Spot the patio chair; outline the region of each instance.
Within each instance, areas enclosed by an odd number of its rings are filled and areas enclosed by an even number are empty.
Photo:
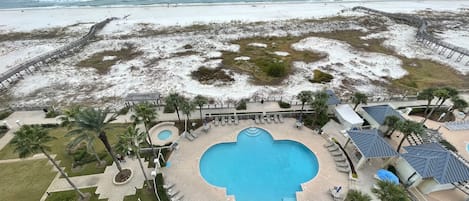
[[[261,124],[264,124],[264,121],[262,117],[260,116],[262,115],[259,115],[259,119]]]
[[[217,126],[219,125],[219,121],[218,117],[214,117],[216,118],[213,120],[214,125]]]
[[[337,156],[339,157],[334,157],[334,161],[337,162],[345,162],[346,160],[347,159],[343,156]]]
[[[279,123],[278,119],[276,114],[275,114],[270,117],[273,119],[274,123]]]
[[[260,123],[259,119],[257,115],[255,115],[255,119],[254,120],[256,124],[259,124]]]
[[[180,195],[176,197],[172,197],[171,200],[172,201],[181,201],[184,196],[185,195]]]
[[[336,162],[336,166],[339,167],[349,167],[349,164],[346,162]]]
[[[193,141],[195,139],[190,133],[189,135],[186,131],[186,133],[184,133],[185,138],[189,140],[189,141]]]
[[[237,116],[235,116],[234,120],[234,124],[237,125],[239,124],[239,117]]]
[[[283,116],[280,114],[278,114],[278,118],[280,123],[281,123],[285,122],[283,120]]]
[[[231,116],[227,116],[225,120],[226,120],[227,125],[231,125],[232,121],[231,120]]]
[[[333,146],[327,147],[328,151],[331,152],[339,150],[339,147],[338,146],[334,144]]]
[[[192,137],[197,138],[198,136],[199,135],[195,133],[193,129],[191,129],[189,133]]]
[[[174,187],[176,185],[173,183],[167,183],[163,185],[163,188],[167,190],[168,190]]]
[[[347,173],[351,172],[350,171],[350,168],[348,167],[336,167],[336,170],[340,172]]]
[[[221,117],[221,125],[224,126],[225,124],[225,117]]]
[[[338,157],[343,156],[343,153],[340,151],[332,151],[334,152],[330,152],[333,157]]]
[[[267,115],[266,115],[262,118],[264,118],[266,122],[270,124],[271,122],[271,120],[269,116]]]
[[[180,193],[180,191],[170,189],[168,190],[167,191],[168,196],[173,197]]]
[[[323,145],[326,149],[327,148],[332,147],[336,145],[334,142],[330,141],[327,142],[327,143]]]
[[[329,193],[330,193],[334,201],[340,201],[344,200],[344,196],[342,192],[341,194],[340,190],[338,193],[336,189],[329,189]]]

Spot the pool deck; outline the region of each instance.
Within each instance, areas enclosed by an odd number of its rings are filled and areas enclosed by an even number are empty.
[[[314,198],[315,201],[332,200],[328,190],[334,186],[342,186],[346,192],[348,185],[348,174],[338,172],[335,168],[335,163],[329,152],[323,146],[327,141],[315,132],[305,127],[298,129],[295,126],[295,119],[290,118],[286,118],[283,123],[275,123],[255,124],[253,120],[240,120],[239,125],[221,126],[216,127],[212,125],[208,132],[204,133],[201,129],[195,131],[200,136],[193,141],[182,138],[179,141],[179,148],[173,152],[169,160],[171,163],[170,167],[161,169],[167,182],[176,184],[173,190],[180,191],[180,195],[184,195],[184,200],[210,201],[235,200],[234,196],[227,196],[225,189],[214,186],[206,182],[201,175],[199,169],[199,161],[204,152],[213,145],[223,142],[235,142],[240,131],[248,127],[254,126],[262,128],[266,130],[273,136],[274,140],[282,140],[286,139],[300,142],[310,149],[317,156],[319,164],[319,171],[316,177],[308,182],[302,184],[303,191],[296,193],[298,201],[306,201]]]

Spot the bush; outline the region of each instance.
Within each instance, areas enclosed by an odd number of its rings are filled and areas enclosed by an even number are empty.
[[[119,115],[126,115],[128,112],[130,108],[126,106],[122,108],[117,112],[118,114]]]
[[[453,145],[449,142],[445,140],[441,140],[440,143],[449,150],[453,151],[454,152],[458,152],[458,151],[454,145]]]
[[[93,155],[89,154],[86,150],[86,147],[81,147],[73,152],[72,155],[73,161],[74,161],[72,166],[74,167],[86,164],[91,162],[96,161],[96,159]]]
[[[1,125],[3,126],[0,126],[0,138],[7,132],[8,132],[9,129],[5,126]]]
[[[239,101],[236,107],[236,110],[245,110],[247,109],[246,100],[242,99],[243,100]]]
[[[216,81],[227,82],[233,82],[234,78],[229,75],[220,67],[213,69],[205,67],[204,68],[203,66],[198,68],[198,70],[194,71],[191,72],[191,77],[196,80],[203,84],[212,84],[216,82]]]
[[[314,120],[312,116],[313,115],[304,115],[303,119],[304,123],[304,125],[311,126],[313,125]]]
[[[51,110],[48,110],[45,116],[45,118],[54,118],[60,115],[60,112],[54,109],[49,109]]]
[[[278,101],[279,107],[282,108],[291,108],[291,105],[288,103],[282,101]]]
[[[56,128],[60,126],[60,124],[50,123],[46,124],[40,124],[41,127],[46,128]]]
[[[13,113],[14,112],[10,110],[7,110],[0,112],[0,120],[1,120],[5,119]]]
[[[309,80],[313,83],[317,83],[330,82],[333,78],[333,76],[332,75],[322,71],[316,69],[316,70],[313,71],[314,74],[313,79]]]
[[[256,65],[258,66],[268,75],[272,77],[282,77],[286,75],[287,71],[286,63],[285,62],[281,60],[271,59],[260,59],[255,61]]]
[[[175,112],[175,108],[171,105],[165,105],[164,108],[163,113],[174,113]]]

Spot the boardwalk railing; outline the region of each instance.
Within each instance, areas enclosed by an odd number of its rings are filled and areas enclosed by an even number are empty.
[[[446,55],[444,54],[449,53],[445,56],[449,59],[456,55],[456,62],[462,62],[466,57],[466,61],[465,65],[469,67],[469,50],[461,47],[456,46],[438,39],[432,35],[427,31],[428,23],[426,20],[416,16],[404,14],[399,14],[389,13],[381,11],[360,6],[358,6],[351,9],[355,11],[360,11],[368,13],[372,13],[388,17],[396,21],[406,23],[410,25],[418,28],[416,35],[417,41],[422,43],[426,47],[427,47],[436,51],[441,55]]]
[[[79,39],[61,47],[52,51],[42,54],[27,60],[26,61],[11,68],[5,72],[0,74],[0,88],[6,88],[5,82],[9,83],[15,79],[12,78],[16,77],[17,78],[22,77],[21,72],[26,71],[30,73],[34,70],[39,68],[41,64],[45,64],[49,61],[54,60],[69,54],[74,49],[86,44],[90,39],[94,38],[96,33],[100,30],[108,23],[117,18],[107,18],[107,19],[93,25],[87,34]]]

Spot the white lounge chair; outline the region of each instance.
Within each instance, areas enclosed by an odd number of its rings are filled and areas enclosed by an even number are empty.
[[[336,167],[336,170],[340,172],[347,173],[351,172],[350,171],[350,168],[348,167]]]
[[[221,117],[221,125],[224,126],[225,124],[225,117]]]
[[[262,123],[263,125],[264,121],[261,115],[259,115],[260,118],[259,118],[261,125]]]
[[[330,152],[333,157],[336,157],[343,156],[343,153],[340,151],[332,151],[334,152]]]
[[[214,125],[217,126],[219,125],[219,122],[218,117],[214,117],[216,118],[213,120]]]
[[[285,122],[283,120],[283,116],[280,114],[278,114],[278,118],[280,123],[281,123]]]
[[[172,197],[171,200],[172,201],[181,201],[184,196],[185,195],[180,195],[176,197]]]
[[[329,152],[333,152],[339,150],[339,147],[336,145],[332,145],[334,146],[327,147],[327,148]]]
[[[231,120],[231,116],[228,117],[227,115],[226,119],[227,125],[231,125],[232,121]]]
[[[257,115],[255,115],[255,119],[254,120],[256,124],[259,124],[260,123],[259,119]]]
[[[339,167],[349,167],[349,164],[345,162],[336,162],[336,166]]]
[[[189,140],[189,141],[193,141],[195,138],[190,134],[186,132],[187,133],[184,133],[185,138]]]
[[[193,129],[191,129],[189,133],[192,137],[197,138],[198,136],[199,135],[195,133]]]
[[[180,191],[169,189],[167,192],[168,196],[173,197],[180,193]]]
[[[274,123],[278,123],[278,119],[275,114],[270,117],[273,119]]]
[[[346,160],[347,159],[343,156],[337,156],[339,157],[334,157],[334,161],[337,162],[345,162]]]
[[[327,143],[323,145],[326,149],[327,148],[332,147],[336,145],[334,142],[330,141],[327,142]]]
[[[237,125],[239,124],[239,117],[237,116],[235,116],[234,120],[234,124]]]
[[[164,184],[163,187],[164,189],[168,190],[174,187],[176,185],[173,183],[166,183],[168,184]]]

